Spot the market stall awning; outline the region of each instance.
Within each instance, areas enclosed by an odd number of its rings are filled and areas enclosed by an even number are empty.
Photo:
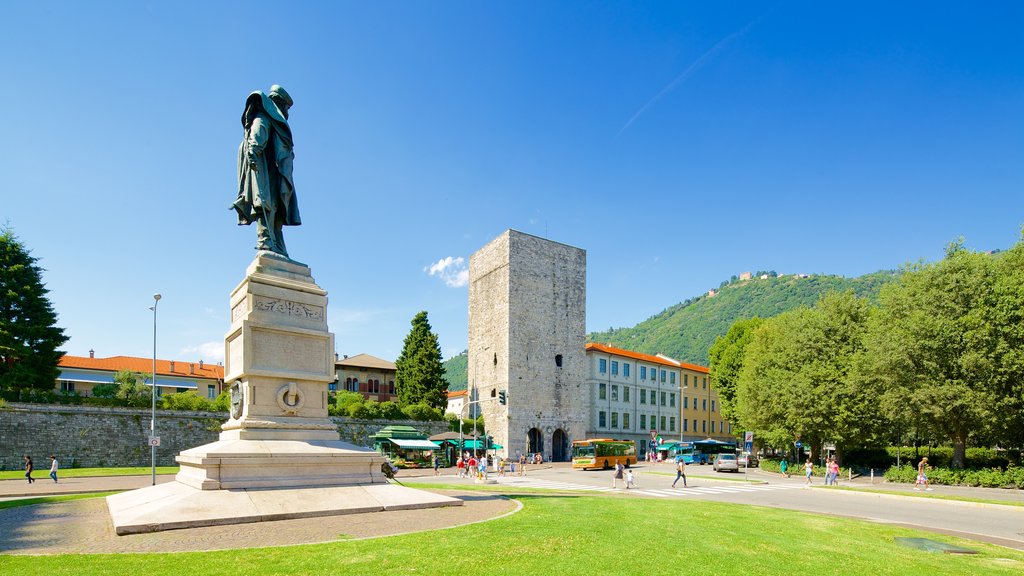
[[[428,440],[413,440],[389,438],[388,440],[401,448],[405,449],[434,450],[439,448],[439,444]]]
[[[466,440],[464,443],[464,448],[471,449],[485,449],[485,445],[484,442],[475,440]],[[491,441],[490,446],[486,447],[486,449],[501,449],[504,447]]]

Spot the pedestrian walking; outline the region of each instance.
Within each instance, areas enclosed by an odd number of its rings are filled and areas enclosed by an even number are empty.
[[[780,462],[780,468],[781,474],[788,478],[790,477],[788,470],[788,458],[783,458]]]
[[[831,481],[832,486],[838,486],[838,477],[840,473],[840,468],[834,456],[830,461]]]
[[[518,475],[523,477],[526,473],[526,464],[527,460],[525,455],[521,454],[519,456],[519,470]]]
[[[675,488],[676,484],[680,478],[684,481],[684,488],[687,487],[687,482],[685,474],[685,461],[680,455],[676,460],[676,467],[677,475],[676,479],[672,482],[672,487]]]
[[[635,488],[635,480],[633,471],[630,469],[626,471],[626,476],[625,481],[627,489]]]
[[[54,455],[50,456],[51,463],[49,475],[53,479],[54,483],[58,483],[57,475],[58,467],[59,467],[58,462]]]
[[[28,454],[24,455],[25,467],[25,477],[27,478],[29,485],[35,481],[32,477],[32,473],[34,469],[33,463],[31,458]]]
[[[810,458],[808,458],[805,464],[805,472],[806,478],[805,483],[805,487],[810,487],[812,484],[813,464]]]
[[[923,484],[925,488],[925,491],[933,491],[929,486],[928,476],[927,478],[928,461],[927,457],[923,457],[918,466],[918,474],[914,486],[915,491],[920,491],[919,485]]]
[[[440,476],[440,459],[436,453],[432,455],[432,460],[434,472],[434,476]]]
[[[613,489],[618,488],[618,481],[623,479],[624,473],[624,467],[621,462],[616,462],[613,477]]]

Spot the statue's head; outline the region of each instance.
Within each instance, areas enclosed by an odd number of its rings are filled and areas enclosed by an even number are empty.
[[[279,85],[273,85],[270,90],[269,97],[276,103],[283,114],[287,117],[288,110],[293,104],[293,100],[291,97],[283,87]]]

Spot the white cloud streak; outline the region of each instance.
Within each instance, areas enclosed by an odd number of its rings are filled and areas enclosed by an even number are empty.
[[[695,60],[688,66],[671,82],[636,112],[616,134],[616,138],[626,131],[642,114],[656,102],[669,93],[686,80],[694,73],[725,47],[732,42],[746,34],[762,18],[758,18],[737,31],[725,37]]]
[[[424,268],[424,272],[431,276],[437,276],[444,282],[446,286],[456,288],[468,285],[469,271],[464,258],[448,256]]]
[[[198,356],[201,359],[207,362],[224,362],[224,345],[223,341],[216,341],[214,342],[208,342],[183,348],[180,353],[182,357]]]

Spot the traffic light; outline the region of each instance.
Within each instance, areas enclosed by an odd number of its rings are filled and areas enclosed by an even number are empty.
[[[498,392],[499,399],[499,403],[502,405],[507,405],[507,400],[506,391],[503,390]]]

